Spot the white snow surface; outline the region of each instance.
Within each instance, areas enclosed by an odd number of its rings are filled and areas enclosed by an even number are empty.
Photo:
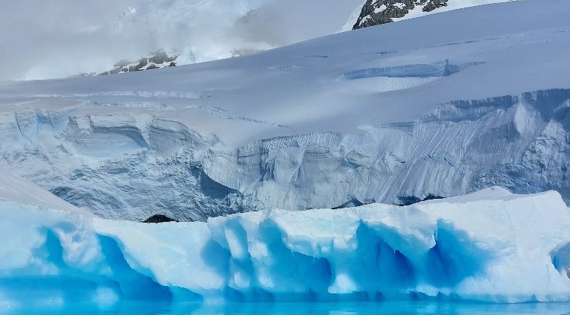
[[[363,0],[361,4],[357,7],[354,10],[349,17],[347,21],[337,32],[338,33],[342,32],[351,31],[356,23],[361,13],[363,7],[366,3],[366,0]]]
[[[0,200],[7,202],[13,202],[19,204],[33,206],[48,209],[55,209],[64,210],[69,212],[73,212],[87,216],[92,215],[86,210],[77,208],[52,194],[41,187],[29,181],[2,169],[0,169]]]
[[[130,299],[163,299],[212,301],[330,301],[342,299],[368,299],[449,298],[490,302],[565,301],[570,300],[570,280],[567,275],[570,264],[570,211],[557,192],[548,192],[532,195],[514,195],[501,188],[494,187],[466,196],[420,203],[405,207],[377,204],[341,210],[324,209],[304,211],[275,210],[212,218],[208,222],[147,224],[125,221],[112,221],[0,199],[0,304],[15,309],[32,305],[54,307],[80,301],[107,304]]]
[[[2,167],[43,187],[71,203],[106,218],[141,220],[159,212],[181,220],[205,220],[209,217],[239,212],[277,208],[291,209],[332,208],[348,203],[399,203],[434,196],[455,196],[498,185],[521,194],[557,189],[566,201],[570,200],[568,174],[570,161],[569,124],[570,90],[570,21],[570,2],[563,0],[532,0],[481,6],[325,37],[250,56],[144,73],[47,81],[0,83],[0,163]]]

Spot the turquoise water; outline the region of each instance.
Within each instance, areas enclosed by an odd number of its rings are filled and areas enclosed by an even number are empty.
[[[176,315],[180,314],[211,315],[297,315],[305,314],[318,315],[349,315],[394,314],[398,315],[449,314],[459,315],[488,314],[531,314],[554,315],[570,315],[570,304],[555,303],[501,304],[487,304],[448,302],[415,302],[369,302],[335,303],[250,303],[215,305],[189,304],[154,303],[122,303],[106,308],[98,308],[91,305],[78,305],[64,309],[58,308],[22,309],[17,310],[4,308],[0,308],[0,314],[24,314],[28,315],[43,314],[78,314],[155,315]]]

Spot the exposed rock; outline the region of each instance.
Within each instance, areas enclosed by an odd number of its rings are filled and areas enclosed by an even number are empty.
[[[147,56],[136,61],[121,60],[113,65],[114,69],[100,73],[83,73],[78,76],[86,76],[107,75],[125,73],[140,71],[160,69],[170,67],[174,67],[178,65],[178,58],[181,54],[172,54],[170,55],[163,50],[159,50],[153,53],[152,53]],[[237,49],[232,51],[232,57],[238,57],[258,53],[262,51],[257,49]]]
[[[398,205],[402,206],[406,206],[418,203],[424,201],[442,199],[446,198],[445,197],[439,196],[432,194],[428,194],[427,196],[423,198],[419,198],[415,196],[402,196],[398,197],[399,201]]]
[[[363,7],[360,15],[353,29],[357,29],[394,22],[394,19],[405,17],[410,11],[416,9],[417,5],[421,7],[423,12],[430,12],[441,7],[447,6],[448,0],[368,0]]]
[[[158,214],[156,215],[154,215],[143,221],[143,223],[161,223],[174,222],[178,222],[177,220],[170,218],[164,215]]]
[[[350,198],[350,199],[341,205],[336,207],[331,208],[334,210],[339,209],[350,208],[359,207],[364,205],[364,203],[353,197]]]
[[[426,3],[426,4],[422,9],[423,12],[430,12],[444,6],[447,6],[447,0],[433,0]]]
[[[176,66],[176,59],[179,57],[176,54],[171,56],[167,54],[164,50],[159,50],[137,61],[130,61],[122,60],[114,64],[114,69],[99,74],[104,75],[124,73],[148,70],[159,69],[168,67],[172,67]]]

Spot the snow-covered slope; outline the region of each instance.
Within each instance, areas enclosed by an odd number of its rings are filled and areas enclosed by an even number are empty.
[[[48,191],[37,185],[29,181],[0,168],[0,199],[3,204],[10,203],[16,204],[19,206],[27,206],[36,207],[44,209],[55,209],[79,214],[85,216],[92,216],[90,212],[83,209],[79,209],[57,197]]]
[[[345,25],[340,31],[347,31],[353,29],[359,29],[389,23],[396,21],[423,16],[434,13],[442,12],[469,7],[517,0],[367,0],[360,10],[355,11],[351,16]]]
[[[568,175],[569,153],[570,60],[566,56],[570,46],[570,2],[562,0],[535,0],[480,6],[326,37],[247,57],[141,73],[51,81],[0,83],[1,164],[7,169],[34,182],[70,202],[105,217],[142,220],[157,213],[184,220],[205,220],[208,216],[271,208],[306,209],[375,202],[400,203],[432,196],[453,196],[496,185],[521,193],[559,190],[565,200],[570,200]]]
[[[326,209],[295,212],[276,210],[211,219],[207,222],[150,224],[104,220],[62,211],[50,210],[0,201],[0,307],[13,310],[33,306],[63,307],[74,302],[93,302],[108,306],[120,300],[282,301],[287,300],[306,301],[429,298],[446,298],[495,302],[568,301],[570,296],[568,269],[570,265],[570,211],[556,192],[522,196],[511,194],[501,188],[493,188],[467,196],[400,207],[378,204],[343,210]]]

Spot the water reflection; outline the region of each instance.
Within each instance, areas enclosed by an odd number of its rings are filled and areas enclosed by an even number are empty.
[[[304,314],[315,315],[362,315],[383,314],[406,315],[433,315],[437,314],[468,315],[479,314],[483,315],[512,314],[570,315],[570,304],[558,303],[499,304],[468,303],[450,302],[429,302],[413,301],[411,302],[379,302],[327,303],[254,303],[216,304],[212,305],[192,303],[155,303],[125,302],[107,307],[95,307],[91,305],[77,305],[63,309],[48,308],[36,309],[23,309],[13,310],[0,308],[0,314],[79,314],[124,315],[128,314],[147,315],[300,315]]]

